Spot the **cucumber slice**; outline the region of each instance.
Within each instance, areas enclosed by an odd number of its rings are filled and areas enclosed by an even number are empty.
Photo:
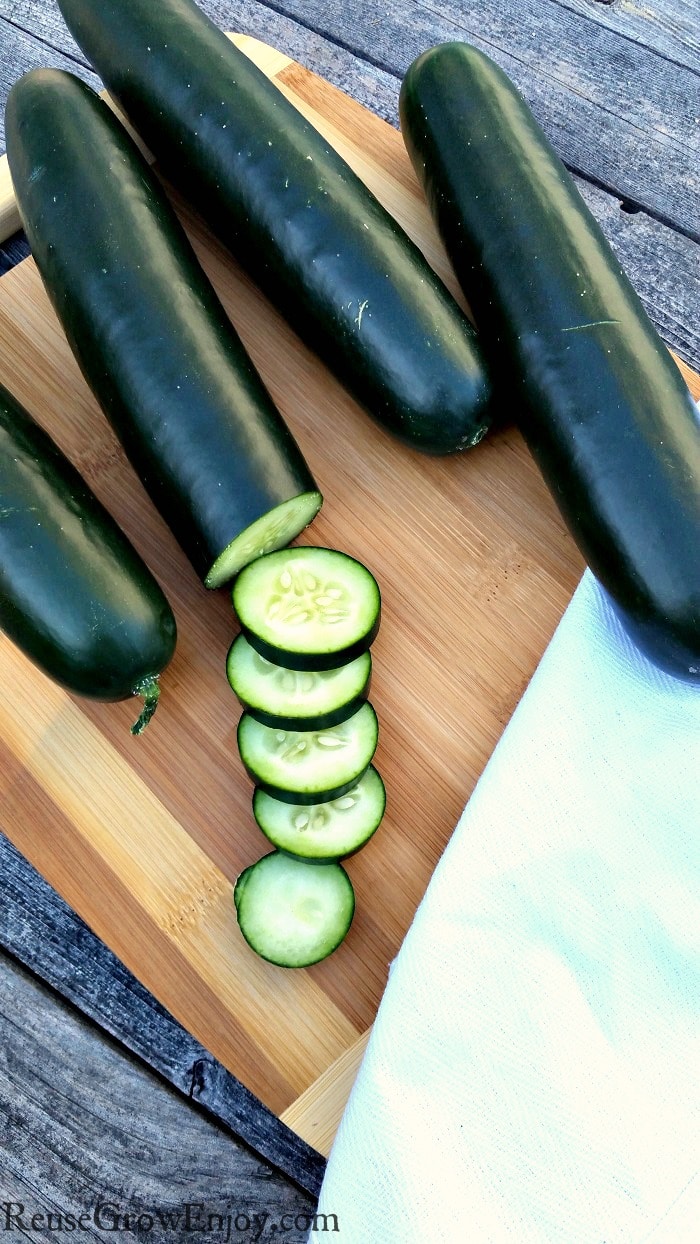
[[[351,718],[331,728],[315,731],[289,731],[265,726],[245,712],[240,719],[237,735],[238,746],[243,763],[250,777],[270,795],[285,802],[304,804],[323,802],[341,796],[356,785],[369,766],[377,746],[378,726],[376,712],[367,700]]]
[[[384,814],[386,803],[386,794],[383,782],[375,767],[370,767],[360,781],[345,794],[332,800],[312,805],[290,804],[272,797],[259,788],[253,794],[253,813],[258,826],[271,843],[280,850],[310,862],[342,859],[356,852],[366,844],[378,827]]]
[[[327,670],[349,662],[370,648],[379,628],[381,605],[379,588],[371,572],[357,560],[339,551],[316,547],[296,547],[271,553],[252,562],[242,570],[233,586],[233,604],[242,630],[251,645],[270,661],[297,670]]]
[[[245,885],[239,892],[237,911],[239,926],[246,941],[258,955],[276,965],[289,968],[309,966],[327,957],[342,941],[348,932],[354,915],[355,897],[351,882],[345,870],[337,863],[310,864],[276,851],[263,857],[245,871]]]
[[[243,889],[251,873],[253,865],[251,865],[244,869],[239,875],[236,881],[233,894],[234,904],[236,908],[238,908]]]
[[[283,729],[323,729],[339,723],[353,715],[368,696],[371,678],[372,663],[369,651],[346,664],[330,670],[316,671],[291,670],[270,661],[251,646],[241,633],[232,644],[227,657],[227,674],[229,682],[244,709],[262,724]]]

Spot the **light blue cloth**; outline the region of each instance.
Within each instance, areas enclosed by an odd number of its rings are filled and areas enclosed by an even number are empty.
[[[661,674],[636,651],[591,575],[587,572],[449,842],[392,970],[366,1055],[330,1157],[318,1209],[338,1216],[340,1238],[354,1244],[693,1244],[700,1242],[700,690]]]

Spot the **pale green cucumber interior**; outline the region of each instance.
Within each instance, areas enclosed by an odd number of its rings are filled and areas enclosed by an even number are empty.
[[[254,805],[255,817],[263,833],[280,849],[311,859],[337,858],[356,850],[368,840],[380,824],[386,804],[384,785],[378,771],[371,766],[355,787],[342,796],[326,802],[307,805],[285,803],[270,796],[262,790],[256,791]]]
[[[338,864],[309,864],[275,852],[264,857],[252,866],[239,899],[238,918],[241,929],[252,948],[265,958],[282,966],[307,966],[325,957],[341,942],[351,923],[355,904],[353,888],[345,871]]]
[[[380,608],[380,595],[376,581],[369,570],[353,558],[341,552],[324,548],[299,546],[275,553],[248,566],[234,587],[234,607],[242,625],[269,645],[278,649],[303,654],[329,654],[342,651],[369,633],[376,621]]]
[[[323,713],[328,713],[358,697],[367,684],[371,669],[371,658],[368,652],[342,666],[326,671],[295,671],[275,664],[257,652],[241,634],[235,641],[230,651],[227,666],[228,679],[233,689],[243,702],[267,713],[293,718],[299,716],[301,726],[304,718],[311,718]]]
[[[377,718],[369,702],[365,702],[355,714],[338,725],[322,730],[284,730],[264,725],[244,713],[239,725],[238,742],[242,758],[257,780],[291,793],[310,794],[339,787],[361,774],[369,764],[376,749],[378,734]]]
[[[218,588],[235,576],[246,565],[265,554],[284,548],[309,525],[321,508],[323,498],[319,492],[313,491],[301,494],[277,506],[252,523],[219,554],[204,581],[207,588]]]

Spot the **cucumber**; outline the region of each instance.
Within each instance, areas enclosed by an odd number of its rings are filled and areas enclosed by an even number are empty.
[[[233,606],[243,633],[251,646],[270,661],[295,670],[329,670],[354,660],[368,649],[378,633],[381,611],[380,591],[372,574],[365,566],[345,553],[325,548],[304,546],[274,552],[251,563],[238,575],[233,588]]]
[[[144,696],[144,709],[131,731],[139,735],[156,709],[159,675],[171,659],[177,639],[174,615],[159,585],[128,539],[57,445],[7,389],[0,385],[0,629],[49,677],[75,694],[111,702],[135,695]]]
[[[312,805],[292,804],[273,798],[261,789],[256,789],[253,798],[253,815],[261,831],[276,848],[294,856],[308,860],[338,860],[353,854],[365,846],[380,824],[386,808],[386,794],[383,782],[377,770],[371,765],[360,781],[343,795],[332,800]]]
[[[341,796],[354,787],[369,767],[377,746],[378,726],[376,714],[368,700],[346,721],[327,730],[311,731],[287,731],[264,726],[246,713],[241,716],[237,733],[238,748],[246,771],[256,784],[273,797],[289,803],[307,804],[328,801]]]
[[[400,111],[403,136],[459,280],[473,310],[484,349],[511,384],[512,407],[519,426],[583,556],[611,598],[632,638],[651,661],[678,677],[700,682],[700,420],[682,377],[600,230],[527,106],[505,74],[485,55],[465,43],[445,43],[425,53],[411,65],[401,86]]]
[[[227,656],[227,674],[229,682],[244,709],[261,724],[282,729],[322,729],[338,724],[354,714],[369,694],[372,666],[370,653],[366,652],[352,661],[337,668],[324,671],[303,671],[291,670],[270,661],[257,652],[241,633],[234,641]]]
[[[291,968],[305,967],[321,961],[336,949],[348,932],[354,915],[355,899],[351,881],[341,865],[333,863],[311,865],[278,852],[271,852],[244,871],[245,883],[241,888],[239,877],[237,912],[239,926],[246,941],[258,955],[276,965]]]
[[[219,586],[263,551],[288,544],[312,519],[321,505],[321,496],[299,450],[235,332],[154,175],[110,109],[83,82],[60,70],[35,70],[22,77],[10,91],[5,118],[8,157],[20,211],[33,256],[82,371],[113,426],[143,484],[208,588]]]
[[[74,37],[174,185],[189,199],[290,324],[379,423],[416,449],[443,454],[474,444],[483,436],[491,417],[490,390],[471,325],[410,239],[335,151],[252,62],[189,0],[59,0],[59,8]]]
[[[250,865],[243,870],[239,875],[235,883],[233,894],[234,906],[238,909],[242,893],[253,869],[254,865]]]

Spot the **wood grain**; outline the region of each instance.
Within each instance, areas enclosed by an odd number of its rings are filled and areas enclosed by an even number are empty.
[[[0,703],[0,796],[4,826],[12,841],[172,1014],[226,1067],[278,1114],[354,1043],[374,1018],[389,967],[459,814],[569,600],[583,565],[519,436],[510,429],[488,438],[473,452],[448,459],[427,459],[395,443],[358,409],[191,216],[182,213],[202,262],[305,453],[325,495],[325,506],[306,539],[346,550],[372,567],[383,589],[384,623],[375,647],[374,701],[382,727],[377,762],[388,786],[388,813],[374,841],[348,864],[358,895],[357,917],[347,941],[331,959],[306,972],[286,973],[253,957],[237,931],[230,887],[239,870],[265,850],[250,811],[250,789],[235,752],[236,705],[225,681],[224,658],[235,629],[227,593],[206,594],[146,498],[77,371],[30,260],[0,280],[0,352],[4,380],[56,437],[127,531],[163,584],[179,618],[180,640],[155,721],[140,741],[128,736],[132,705],[101,705],[73,699],[39,675],[5,639],[0,644],[0,672],[6,692]],[[305,70],[288,63],[277,79],[399,217],[450,284],[454,283],[396,131]]]
[[[92,1024],[0,953],[0,1025],[4,1034],[0,1054],[0,1116],[4,1122],[0,1152],[0,1187],[3,1225],[7,1201],[27,1226],[13,1238],[55,1238],[71,1231],[65,1216],[84,1217],[77,1236],[82,1240],[146,1239],[155,1244],[192,1240],[195,1230],[216,1241],[277,1238],[278,1233],[290,1244],[304,1244],[316,1202],[265,1166],[244,1146],[94,1028]],[[240,1227],[246,1217],[257,1225],[246,1232],[232,1229],[238,1214]],[[133,1234],[124,1227],[126,1216],[131,1217]],[[44,1216],[31,1229],[34,1214]]]
[[[700,78],[695,67],[670,59],[631,37],[627,39],[602,21],[600,6],[588,4],[586,11],[572,12],[568,5],[547,0],[489,0],[435,1],[429,5],[411,0],[356,0],[350,25],[343,0],[282,0],[281,10],[331,39],[346,42],[355,54],[401,77],[414,58],[435,43],[455,39],[469,41],[496,60],[520,89],[568,167],[587,175],[593,171],[597,183],[700,240],[700,222],[697,208],[700,185],[697,120],[700,115]]]
[[[7,970],[12,973],[21,964],[64,1001],[77,1008],[94,1026],[85,1030],[85,1041],[98,1049],[91,1051],[98,1059],[105,1047],[100,1034],[116,1039],[126,1057],[133,1056],[181,1094],[184,1114],[195,1100],[217,1124],[312,1197],[317,1198],[325,1166],[320,1154],[309,1146],[216,1061],[133,976],[113,952],[109,950],[12,845],[4,835],[0,834],[0,872],[3,900],[0,910],[0,950],[9,955]],[[246,1163],[233,1168],[245,1188]],[[103,1079],[113,1073],[106,1066]],[[52,995],[45,995],[50,1010]]]
[[[368,1030],[292,1104],[283,1112],[281,1119],[293,1131],[322,1154],[329,1156],[336,1132],[368,1043],[371,1030]]]

